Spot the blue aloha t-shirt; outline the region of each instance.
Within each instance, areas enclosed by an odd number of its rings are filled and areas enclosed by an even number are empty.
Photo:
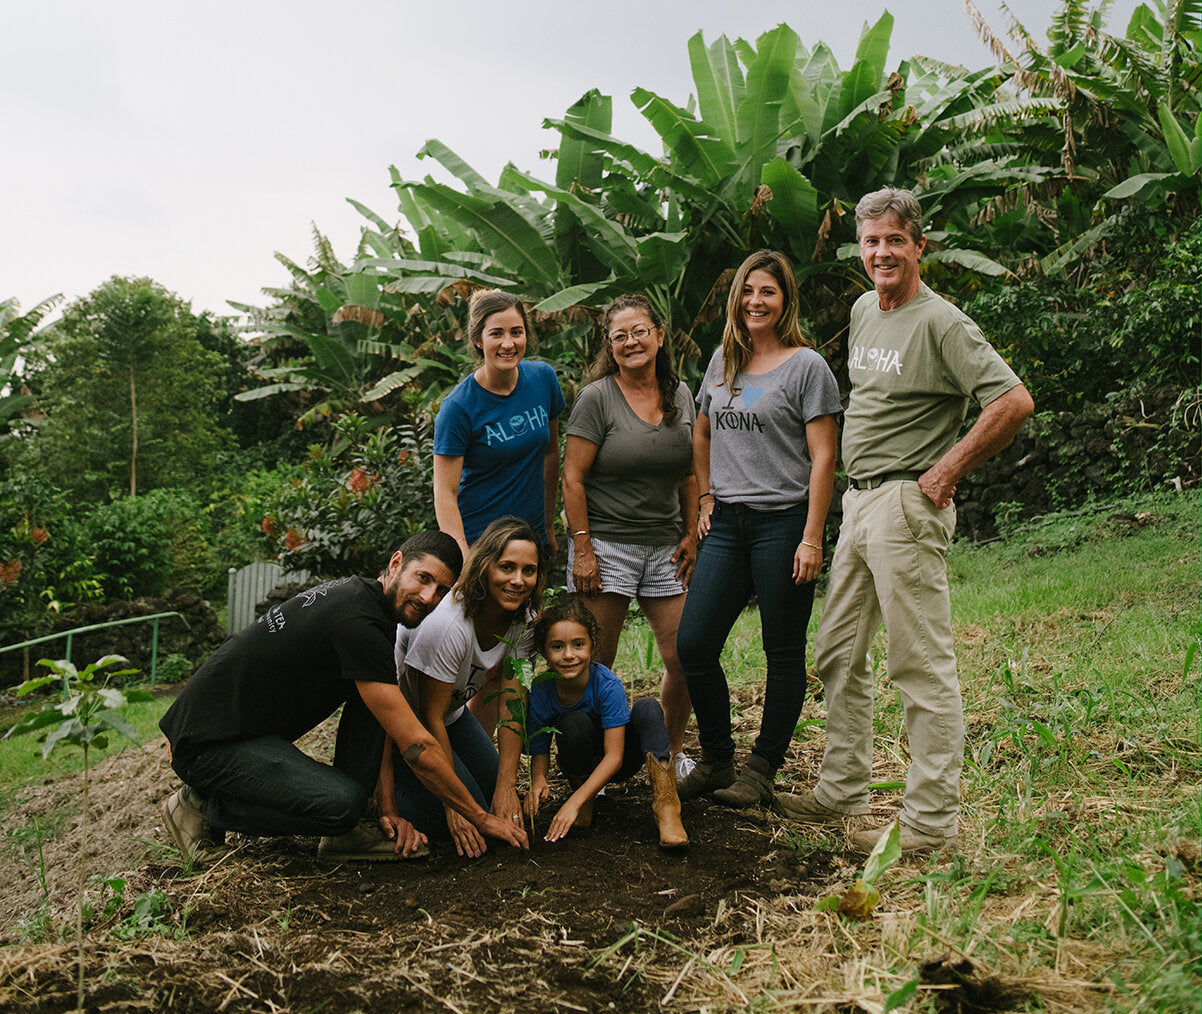
[[[435,422],[434,453],[464,459],[457,501],[468,543],[474,542],[493,519],[508,515],[520,517],[542,534],[546,529],[543,462],[550,437],[550,424],[566,407],[555,372],[547,363],[523,360],[518,366],[518,382],[510,394],[502,396],[485,390],[471,374],[459,383],[443,401]]]

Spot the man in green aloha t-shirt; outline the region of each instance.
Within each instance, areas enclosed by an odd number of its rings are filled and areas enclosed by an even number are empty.
[[[910,191],[887,188],[862,197],[855,212],[861,259],[875,290],[860,297],[852,309],[848,366],[852,389],[844,424],[841,453],[850,484],[843,501],[844,513],[816,643],[817,664],[827,703],[827,742],[819,778],[812,790],[777,796],[778,809],[787,816],[813,823],[839,823],[848,815],[867,813],[872,762],[874,682],[867,651],[883,617],[888,635],[888,676],[902,693],[911,759],[900,816],[902,851],[919,852],[955,845],[958,836],[959,780],[963,759],[964,725],[952,636],[945,556],[956,522],[953,499],[958,481],[1009,444],[1034,405],[1027,390],[969,318],[922,283],[918,268],[925,245],[920,205]],[[852,835],[853,847],[868,853],[891,823]],[[983,406],[977,422],[958,440],[971,398]]]

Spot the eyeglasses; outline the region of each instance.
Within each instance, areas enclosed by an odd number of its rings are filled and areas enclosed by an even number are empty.
[[[637,341],[641,342],[645,340],[653,333],[652,329],[642,326],[638,326],[627,332],[618,332],[612,333],[607,337],[611,343],[616,346],[624,344],[628,339],[633,338]]]

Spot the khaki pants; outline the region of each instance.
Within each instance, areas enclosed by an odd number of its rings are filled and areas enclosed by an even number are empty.
[[[846,813],[867,813],[873,749],[873,674],[867,658],[870,645],[883,617],[888,637],[887,668],[889,678],[902,694],[911,762],[901,814],[903,824],[932,837],[958,834],[959,779],[963,761],[964,725],[952,638],[945,556],[956,523],[955,507],[938,510],[913,481],[893,481],[873,490],[847,490],[843,500],[844,515],[816,641],[817,666],[827,702],[826,748],[814,796],[824,805]]]

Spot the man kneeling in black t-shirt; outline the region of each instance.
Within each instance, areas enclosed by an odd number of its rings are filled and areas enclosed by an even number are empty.
[[[424,846],[425,838],[401,818],[381,817],[380,828],[361,822],[377,780],[386,729],[418,777],[435,795],[466,817],[485,835],[527,847],[521,826],[483,811],[457,777],[443,750],[415,716],[398,687],[393,652],[396,624],[415,628],[451,588],[462,567],[462,554],[453,537],[427,530],[404,543],[377,578],[342,578],[314,587],[269,610],[252,625],[231,637],[200,667],[161,721],[173,769],[185,784],[161,806],[167,827],[182,856],[196,858],[199,850],[222,843],[227,830],[257,836],[322,835],[318,853],[329,859],[391,859],[409,856]],[[293,741],[329,717],[342,704],[332,767],[314,760],[296,748]]]

